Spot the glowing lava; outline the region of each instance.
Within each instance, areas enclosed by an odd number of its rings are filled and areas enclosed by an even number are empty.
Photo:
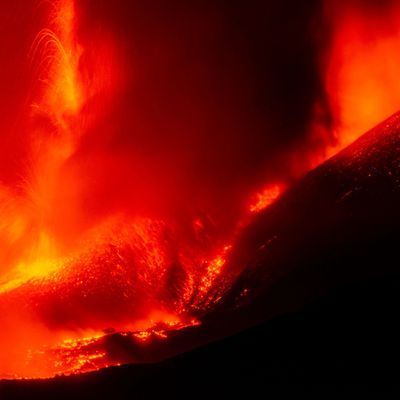
[[[198,324],[198,318],[220,300],[229,282],[221,283],[219,279],[226,264],[226,258],[231,246],[207,236],[202,219],[195,219],[191,231],[181,227],[170,217],[165,218],[131,215],[123,211],[109,213],[93,219],[86,217],[84,166],[73,163],[85,140],[99,120],[106,118],[106,105],[112,103],[121,79],[115,47],[109,36],[97,37],[95,53],[79,40],[76,4],[71,0],[60,0],[49,4],[49,25],[37,34],[29,54],[34,76],[29,109],[26,113],[26,134],[30,155],[25,177],[13,187],[0,186],[2,252],[0,258],[4,265],[0,277],[0,310],[3,320],[0,340],[3,345],[0,375],[4,377],[42,377],[80,372],[117,364],[103,349],[110,331],[117,332],[132,343],[166,339],[169,331]]]
[[[400,66],[400,8],[398,3],[394,1],[373,5],[352,0],[345,4],[332,0],[327,0],[325,4],[325,20],[331,31],[332,36],[331,43],[324,55],[324,80],[333,119],[333,126],[337,143],[329,149],[327,156],[331,156],[357,139],[361,134],[390,116],[399,109],[400,99],[400,83],[398,77]]]
[[[250,211],[253,213],[259,212],[266,208],[271,204],[279,197],[283,190],[282,185],[268,185],[264,190],[256,195],[256,201],[250,205]]]
[[[285,182],[263,185],[256,194],[244,195],[246,205],[230,223],[220,222],[208,208],[190,204],[179,216],[156,197],[165,192],[155,190],[146,178],[153,167],[158,174],[170,166],[149,162],[142,167],[140,151],[127,155],[120,150],[114,120],[110,117],[122,86],[132,77],[125,71],[120,41],[101,27],[94,33],[86,33],[80,22],[79,3],[69,0],[49,2],[47,25],[37,34],[29,54],[33,82],[29,90],[29,107],[24,109],[22,120],[24,142],[27,148],[23,176],[14,184],[0,182],[0,313],[2,320],[0,335],[0,377],[44,377],[88,371],[133,360],[112,357],[106,350],[110,336],[117,335],[138,350],[149,343],[166,340],[171,333],[199,324],[203,316],[222,299],[234,278],[228,274],[230,254],[240,230],[261,212],[277,200],[287,186]],[[351,133],[360,134],[400,105],[400,88],[394,73],[400,66],[400,58],[391,57],[400,50],[397,26],[399,13],[395,11],[379,40],[369,43],[376,29],[368,30],[374,15],[348,13],[333,20],[334,39],[326,70],[325,81],[338,132],[338,145],[330,152],[336,152],[355,138]],[[162,176],[157,183],[163,188],[169,185],[170,199],[179,198],[179,181],[164,183]],[[168,161],[173,164],[175,154],[172,150]],[[197,193],[192,185],[188,190]]]

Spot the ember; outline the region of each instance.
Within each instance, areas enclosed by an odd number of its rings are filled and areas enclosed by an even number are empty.
[[[321,83],[326,100],[312,99],[305,122],[302,114],[297,125],[285,125],[285,130],[299,129],[303,135],[297,148],[267,139],[267,134],[284,125],[281,121],[264,121],[264,116],[251,114],[258,87],[253,92],[243,87],[252,80],[239,67],[226,74],[224,69],[211,78],[210,66],[197,65],[198,59],[180,59],[172,42],[181,36],[171,27],[161,44],[151,38],[132,50],[138,32],[145,28],[138,22],[127,41],[116,26],[103,24],[102,18],[125,19],[116,12],[109,15],[106,2],[96,10],[85,1],[61,0],[42,2],[32,0],[28,8],[36,17],[23,36],[32,39],[13,55],[22,65],[21,95],[12,103],[18,110],[17,134],[6,123],[1,144],[5,152],[15,154],[0,176],[0,313],[2,320],[0,378],[40,378],[79,373],[148,359],[142,354],[161,347],[171,337],[201,324],[204,317],[220,304],[248,264],[232,267],[239,236],[301,176],[355,140],[362,133],[398,109],[400,98],[397,70],[400,65],[399,8],[390,3],[379,15],[354,1],[343,7],[326,0],[324,10],[331,36],[330,45],[318,54]],[[224,36],[214,9],[206,9],[203,16],[211,33],[203,38],[206,48],[214,41],[212,34]],[[173,64],[174,56],[191,71],[190,83],[179,80],[179,68]],[[197,28],[182,19],[183,29],[197,39]],[[214,87],[229,86],[230,78],[238,88],[221,94]],[[157,14],[149,13],[156,37],[158,33]],[[248,297],[253,289],[250,284],[240,290],[240,297]],[[170,85],[170,77],[183,84],[181,93]],[[162,68],[174,70],[173,75],[158,76]],[[271,160],[265,160],[264,149],[271,146]],[[245,138],[249,131],[254,131],[255,144]],[[29,61],[20,62],[23,49]],[[243,110],[236,119],[231,115]],[[275,98],[266,108],[273,108]]]

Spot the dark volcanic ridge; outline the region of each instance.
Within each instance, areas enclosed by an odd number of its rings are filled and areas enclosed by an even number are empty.
[[[87,351],[93,348],[106,350],[111,361],[124,363],[137,362],[142,363],[155,362],[160,364],[115,368],[107,372],[87,376],[67,378],[49,383],[49,387],[63,388],[64,382],[83,382],[90,386],[95,381],[106,379],[115,382],[133,375],[143,377],[142,383],[146,381],[147,374],[160,374],[179,364],[179,368],[192,370],[195,375],[200,366],[196,366],[198,354],[207,353],[207,363],[212,365],[230,352],[224,348],[236,340],[243,343],[253,339],[261,348],[266,340],[279,340],[272,332],[275,323],[256,328],[257,338],[248,330],[237,339],[221,339],[281,315],[293,313],[333,291],[340,291],[364,281],[368,290],[363,290],[364,304],[357,303],[350,290],[350,295],[345,294],[354,316],[360,313],[367,319],[368,313],[365,308],[374,304],[373,297],[382,295],[385,291],[374,288],[374,282],[399,282],[398,258],[400,218],[400,114],[396,114],[364,135],[350,146],[311,172],[257,218],[245,231],[235,245],[227,265],[227,272],[236,278],[236,283],[216,308],[202,318],[201,325],[170,332],[165,340],[153,340],[144,346],[132,339],[132,333],[112,333],[88,344]],[[252,364],[266,373],[261,360],[254,355],[257,350],[252,348],[247,354],[247,366]],[[289,325],[285,334],[287,342],[294,340],[298,331],[297,325]],[[204,348],[169,361],[161,361],[178,354],[183,353],[200,346]],[[319,318],[325,318],[323,308],[311,325],[318,325]],[[344,327],[350,317],[344,322],[338,318],[338,327]],[[272,364],[268,369],[270,376],[275,376]],[[326,346],[332,337],[328,336],[322,346]],[[393,305],[400,302],[394,295]],[[352,324],[349,333],[358,328]],[[341,298],[339,302],[342,308],[345,301]],[[221,368],[226,368],[228,362],[224,361]],[[381,311],[375,309],[375,318]],[[387,305],[377,302],[382,308]],[[199,365],[206,363],[204,358]]]

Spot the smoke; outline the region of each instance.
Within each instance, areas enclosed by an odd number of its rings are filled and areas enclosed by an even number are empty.
[[[357,132],[399,105],[393,74],[372,59],[386,53],[389,60],[396,45],[395,16],[384,30],[382,20],[392,9],[392,3],[297,1],[229,3],[222,1],[75,1],[37,2],[33,0],[2,5],[0,45],[3,72],[0,76],[1,101],[0,238],[0,308],[9,327],[33,332],[29,344],[17,337],[6,361],[29,348],[61,339],[54,332],[112,328],[154,324],[151,314],[162,320],[191,318],[223,294],[229,280],[214,289],[215,278],[224,272],[226,256],[242,226],[279,195],[280,189],[351,140],[347,132]],[[366,120],[351,98],[366,104],[376,100],[373,117]],[[374,74],[372,89],[364,91],[363,81]],[[367,47],[366,43],[381,38],[388,45]],[[348,42],[353,46],[349,57],[344,57]],[[384,90],[375,90],[386,76]],[[3,332],[1,342],[13,340]],[[355,130],[354,120],[363,121]],[[360,71],[362,64],[373,68]]]
[[[1,180],[13,179],[14,183],[29,174],[49,191],[47,181],[56,180],[55,194],[46,207],[54,209],[66,198],[74,210],[51,216],[51,223],[68,222],[68,235],[72,237],[107,216],[119,212],[150,216],[192,219],[194,214],[205,215],[222,234],[231,231],[249,200],[249,195],[269,182],[283,182],[302,174],[293,167],[292,155],[295,151],[301,163],[307,164],[308,153],[314,153],[325,146],[324,140],[311,140],[309,132],[316,103],[324,104],[324,87],[321,81],[313,25],[320,13],[321,6],[317,0],[302,4],[294,1],[274,2],[250,1],[245,5],[221,2],[149,2],[103,1],[99,2],[77,1],[74,38],[78,77],[82,83],[78,118],[68,117],[69,139],[49,145],[64,149],[68,153],[58,166],[59,173],[48,178],[38,160],[45,145],[37,128],[55,132],[66,127],[55,126],[56,115],[49,118],[48,111],[36,114],[36,126],[23,126],[27,107],[38,102],[37,80],[46,81],[42,74],[34,74],[26,65],[26,55],[40,28],[45,26],[45,8],[33,1],[17,10],[5,10],[9,20],[21,14],[25,22],[9,56],[4,58],[13,70],[2,79],[3,93],[13,92],[9,120],[19,120],[18,130],[10,129],[10,123],[4,122],[4,159],[12,158],[1,171]],[[53,90],[47,98],[47,108],[63,109]],[[36,148],[32,163],[32,140]],[[14,26],[11,22],[5,29],[12,31]],[[68,76],[68,70],[57,72]],[[21,81],[20,75],[31,77]],[[39,68],[34,61],[33,72]]]
[[[328,106],[331,116],[333,134],[336,140],[336,145],[328,152],[331,154],[349,144],[367,130],[381,122],[399,109],[400,103],[400,87],[398,77],[398,72],[400,68],[400,32],[399,28],[400,16],[400,9],[398,3],[394,1],[361,1],[337,2],[329,0],[325,2],[323,16],[330,41],[321,52],[322,69],[322,75],[328,99]]]
[[[318,2],[309,2],[306,6],[297,2],[247,2],[246,6],[221,2],[138,2],[104,1],[98,4],[82,1],[80,5],[80,34],[85,49],[98,46],[97,32],[110,32],[118,45],[121,67],[118,74],[120,80],[118,94],[110,104],[102,119],[91,128],[78,148],[73,163],[102,164],[102,168],[87,168],[86,176],[88,191],[86,201],[92,213],[101,213],[123,208],[135,213],[193,215],[193,209],[208,214],[223,228],[232,227],[252,191],[269,181],[286,180],[293,174],[287,154],[299,145],[308,141],[309,126],[315,102],[323,95],[311,25],[319,10]]]

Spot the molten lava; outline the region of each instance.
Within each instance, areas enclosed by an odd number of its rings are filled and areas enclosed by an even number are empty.
[[[269,184],[269,186],[265,188],[262,192],[258,193],[256,197],[257,197],[255,202],[250,206],[250,211],[253,213],[260,212],[271,204],[278,198],[282,191],[282,187],[279,185],[274,185],[270,186]]]
[[[122,209],[88,219],[85,215],[85,181],[86,167],[75,161],[87,137],[107,115],[106,106],[114,101],[121,80],[117,50],[110,36],[96,36],[96,53],[79,41],[76,5],[73,0],[58,0],[50,4],[48,26],[37,34],[29,55],[34,77],[29,107],[24,122],[29,159],[24,178],[12,186],[1,186],[1,220],[2,262],[0,293],[0,308],[3,318],[1,340],[10,350],[3,346],[0,372],[3,377],[43,377],[89,370],[117,363],[109,360],[98,342],[109,330],[122,332],[133,341],[144,342],[152,338],[165,339],[169,330],[197,324],[197,318],[220,299],[229,283],[215,282],[223,272],[230,246],[207,232],[208,216],[195,217],[192,227],[183,227],[169,217],[139,216]],[[265,201],[253,212],[266,206]],[[92,38],[85,37],[86,43],[91,43]]]
[[[151,131],[157,124],[157,114],[168,112],[155,106],[150,128],[139,121],[123,141],[119,129],[131,117],[116,111],[122,102],[131,99],[125,88],[130,85],[141,94],[143,104],[148,100],[136,80],[143,71],[127,65],[122,37],[98,25],[91,31],[85,30],[85,1],[55,0],[43,11],[43,3],[38,9],[47,16],[29,51],[30,77],[28,102],[22,107],[18,127],[24,156],[15,179],[0,181],[0,313],[2,320],[0,336],[0,377],[44,377],[88,371],[139,359],[141,346],[164,341],[172,334],[200,324],[203,316],[221,301],[240,271],[229,271],[229,260],[237,238],[243,229],[260,213],[278,199],[288,184],[288,175],[243,187],[232,209],[219,210],[230,203],[225,199],[239,191],[236,187],[224,196],[214,189],[220,184],[216,160],[223,164],[225,158],[211,152],[210,159],[200,160],[213,183],[201,187],[197,166],[189,165],[187,155],[178,157],[176,149],[168,147],[168,134]],[[400,12],[391,13],[390,24],[383,29],[373,15],[355,7],[330,11],[332,18],[333,41],[324,70],[326,87],[333,113],[338,144],[322,154],[313,154],[312,158],[321,161],[347,144],[372,125],[397,108],[400,103],[400,89],[394,77],[400,62],[394,55],[400,46],[396,25]],[[111,355],[109,340],[117,332],[119,339],[140,350],[134,356]],[[134,119],[145,107],[135,99],[129,105]],[[185,133],[186,146],[200,146],[195,137]],[[149,58],[157,60],[163,49],[156,48],[149,50]],[[148,136],[160,139],[151,143],[152,151],[148,154]],[[192,116],[202,120],[201,110],[192,111]],[[170,123],[179,131],[180,121]],[[158,148],[167,147],[163,156]],[[188,97],[199,96],[188,91]]]
[[[398,73],[400,66],[400,8],[398,3],[393,1],[384,2],[380,4],[366,3],[354,0],[344,3],[328,0],[325,4],[325,16],[327,25],[332,32],[331,42],[324,54],[324,80],[332,115],[333,125],[337,143],[332,148],[328,149],[328,155],[332,155],[358,138],[361,134],[390,116],[399,109],[400,99],[400,84],[398,78]]]

